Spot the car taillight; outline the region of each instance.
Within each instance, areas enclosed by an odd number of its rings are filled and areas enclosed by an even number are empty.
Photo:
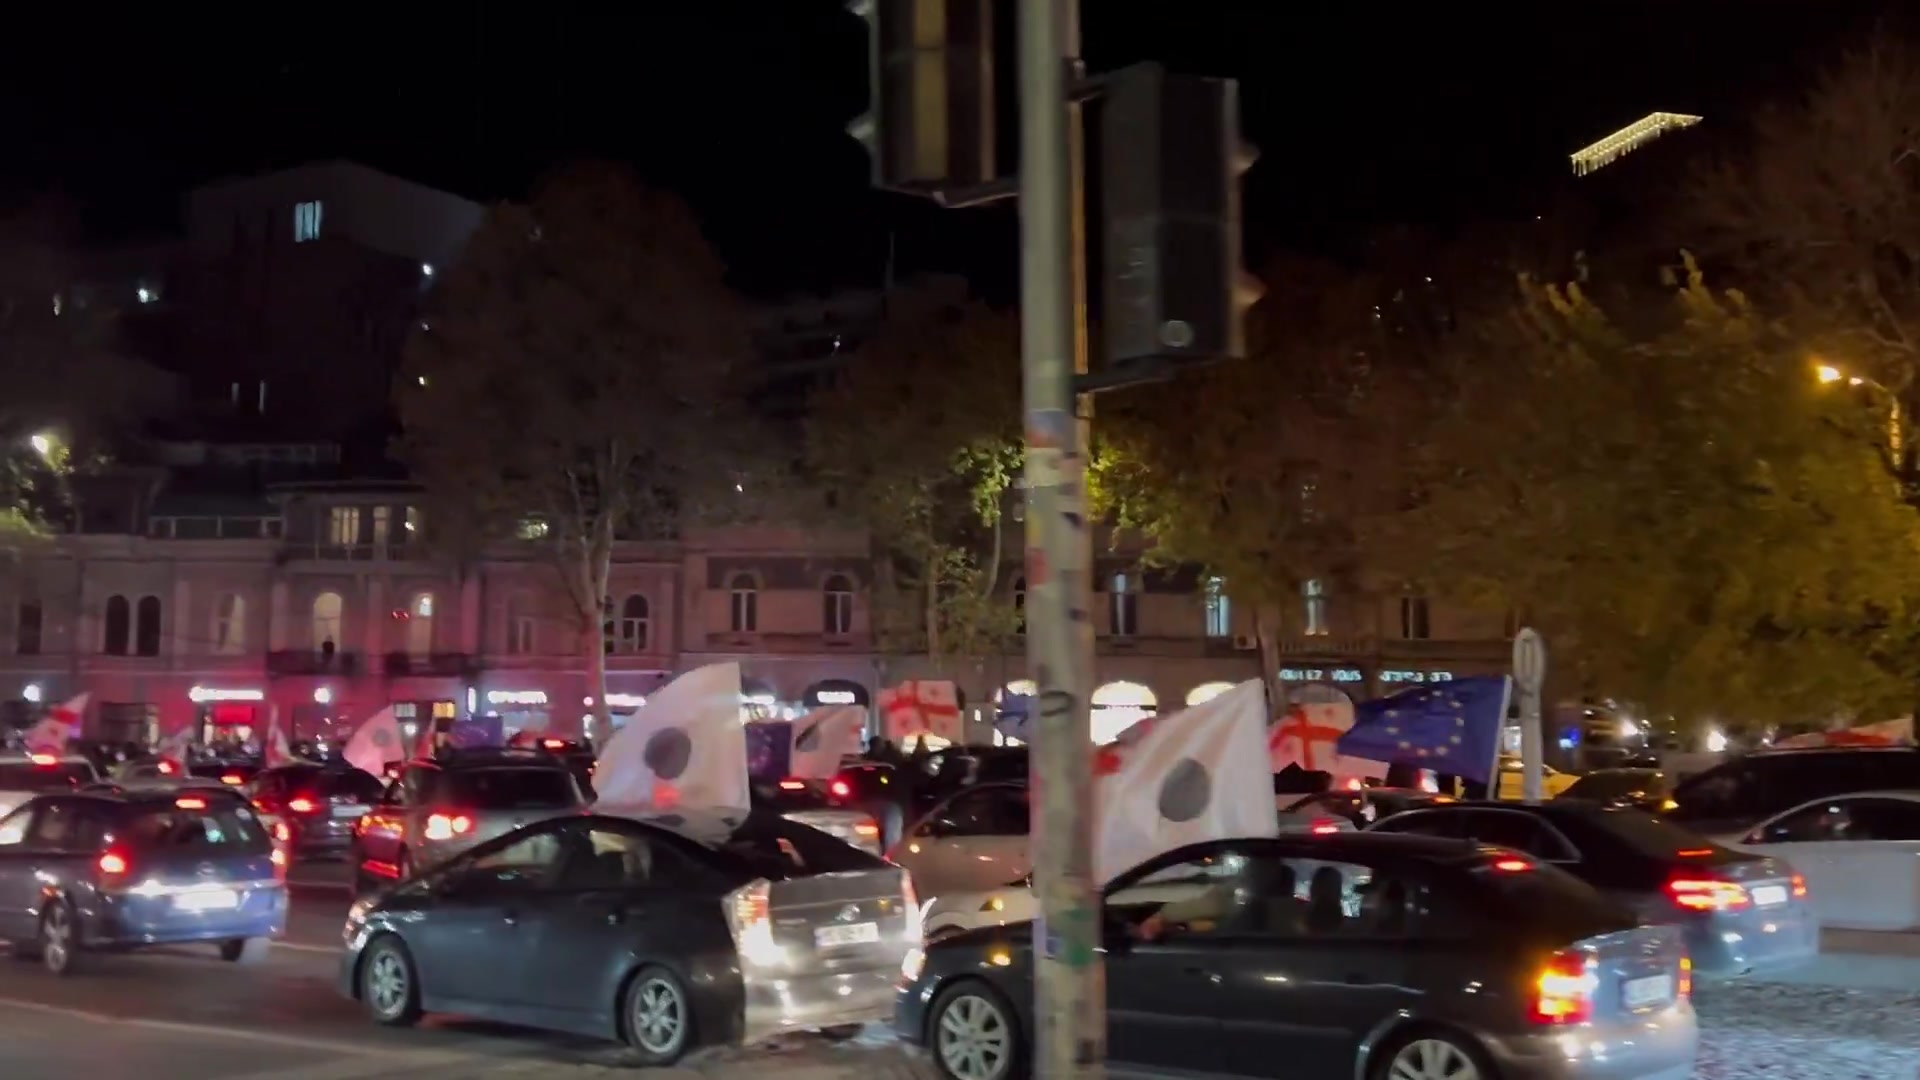
[[[427,819],[423,835],[425,839],[439,841],[448,840],[471,831],[474,823],[470,817],[460,814],[443,814],[437,813],[430,815]]]
[[[1708,878],[1680,877],[1667,882],[1667,893],[1676,905],[1689,911],[1729,911],[1742,909],[1751,905],[1751,900],[1745,888],[1734,882]]]
[[[291,839],[290,829],[285,822],[275,822],[272,828],[273,836],[276,841],[280,843],[288,843]]]
[[[1318,819],[1310,827],[1311,833],[1317,835],[1327,835],[1336,833],[1340,831],[1338,823],[1330,819]]]
[[[855,824],[853,832],[864,839],[873,839],[878,838],[880,831],[878,825],[870,821],[862,821]]]
[[[118,877],[127,874],[129,867],[127,859],[119,853],[114,851],[109,851],[100,855],[97,861],[97,868],[101,874],[110,877]]]
[[[828,788],[832,797],[844,799],[850,797],[852,792],[851,785],[841,779],[834,779]]]
[[[286,874],[288,865],[288,857],[286,851],[279,847],[274,847],[270,853],[270,858],[275,871],[276,877],[284,878]]]
[[[758,880],[736,890],[725,897],[723,902],[730,932],[735,942],[737,951],[744,962],[764,966],[781,964],[785,959],[785,952],[773,939],[770,911],[770,881]]]
[[[1536,979],[1534,999],[1531,1006],[1530,1017],[1536,1023],[1559,1025],[1581,1024],[1592,1018],[1593,998],[1597,983],[1593,960],[1587,953],[1575,949],[1556,953],[1550,958]]]
[[[1533,863],[1525,859],[1513,857],[1498,858],[1490,864],[1495,871],[1509,873],[1530,871],[1535,868]]]
[[[313,813],[319,808],[313,800],[303,796],[298,796],[288,800],[287,809],[292,812],[303,814]]]
[[[195,796],[184,796],[176,799],[175,806],[181,809],[203,810],[207,808],[207,803],[205,799]]]
[[[1693,963],[1689,956],[1682,956],[1679,965],[1679,976],[1677,982],[1677,994],[1680,999],[1690,998],[1693,988]]]
[[[244,777],[236,773],[229,773],[221,775],[220,779],[222,783],[231,786],[238,786],[244,783]]]
[[[1792,897],[1799,898],[1805,898],[1810,894],[1805,877],[1798,873],[1793,873],[1790,879]]]
[[[161,761],[157,767],[157,771],[164,775],[172,775],[178,772],[178,766],[170,761]]]
[[[804,781],[793,779],[784,779],[779,782],[780,789],[787,791],[804,791],[807,786]]]
[[[45,767],[57,765],[59,760],[55,755],[43,753],[35,753],[31,755],[30,759],[34,765]]]

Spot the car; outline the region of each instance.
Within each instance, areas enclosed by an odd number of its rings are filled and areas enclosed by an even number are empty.
[[[349,847],[357,892],[366,893],[385,883],[407,879],[414,871],[451,857],[479,843],[543,819],[580,813],[587,803],[565,762],[538,749],[446,750],[435,758],[407,761],[371,811],[360,819]]]
[[[703,812],[592,813],[543,820],[482,843],[349,910],[338,986],[381,1025],[409,1025],[425,1012],[448,1012],[626,1042],[640,1065],[669,1065],[697,1047],[756,1042],[788,1030],[820,1030],[841,1038],[891,1014],[893,989],[906,955],[921,939],[911,877],[898,867],[769,811]]]
[[[79,967],[81,950],[124,950],[156,945],[214,943],[227,961],[263,961],[271,938],[283,932],[287,915],[284,856],[245,800],[210,791],[130,789],[40,795],[0,819],[0,940],[12,942],[17,957],[36,959],[50,972],[65,976]]]
[[[40,793],[70,791],[99,781],[98,773],[90,758],[75,754],[59,755],[44,753],[0,756],[0,813],[11,811]]]
[[[1666,815],[1689,828],[1722,843],[1738,842],[1758,823],[1810,800],[1870,791],[1920,789],[1920,747],[1889,747],[1885,748],[1821,748],[1771,751],[1749,754],[1720,763],[1681,781],[1670,795],[1676,804]]]
[[[825,833],[876,856],[882,853],[880,824],[866,810],[846,804],[847,794],[836,794],[833,781],[786,778],[773,783],[756,783],[751,786],[751,799],[754,807],[762,807]]]
[[[1886,931],[1920,931],[1920,792],[1887,790],[1811,800],[1760,823],[1735,846],[1738,850],[1786,859],[1806,877],[1814,910],[1823,927]]]
[[[1471,843],[1364,833],[1214,841],[1173,851],[1123,874],[1107,891],[1101,930],[1108,1015],[1106,1059],[1116,1073],[1211,1073],[1253,1077],[1439,1077],[1678,1080],[1692,1074],[1698,1046],[1689,961],[1676,927],[1638,925],[1634,915],[1568,875],[1535,860]],[[908,954],[893,1026],[902,1042],[925,1048],[945,1080],[1014,1080],[1032,1071],[1035,961],[1032,923],[969,930]],[[1151,879],[1158,895],[1136,892]]]
[[[1673,784],[1670,776],[1658,768],[1620,767],[1593,770],[1583,775],[1555,798],[1598,802],[1605,805],[1630,807],[1652,812],[1667,812],[1679,805],[1670,797]]]
[[[1499,760],[1499,779],[1495,797],[1501,800],[1518,801],[1524,799],[1524,761],[1518,756],[1502,755]],[[1568,789],[1580,778],[1576,775],[1561,772],[1543,763],[1542,768],[1543,796],[1553,798]]]
[[[913,809],[922,812],[964,790],[985,784],[1009,782],[1025,783],[1029,775],[1030,753],[1026,747],[1000,747],[964,745],[948,747],[931,753],[921,760],[908,759],[906,771],[912,789]]]
[[[1455,801],[1454,797],[1417,789],[1382,787],[1361,787],[1330,790],[1302,798],[1292,797],[1282,800],[1281,812],[1295,814],[1313,814],[1337,817],[1349,822],[1356,828],[1363,828],[1375,821],[1405,810],[1424,806],[1441,805]]]
[[[283,824],[290,853],[297,858],[344,857],[351,851],[356,825],[382,797],[385,787],[380,779],[352,766],[301,762],[264,769],[245,788],[257,810]]]
[[[1369,831],[1470,840],[1514,850],[1556,866],[1636,911],[1645,920],[1679,925],[1701,976],[1727,977],[1792,967],[1811,960],[1819,950],[1819,927],[1804,878],[1786,861],[1731,850],[1662,818],[1636,810],[1558,799],[1534,806],[1499,802],[1467,802],[1407,811],[1376,823]]]

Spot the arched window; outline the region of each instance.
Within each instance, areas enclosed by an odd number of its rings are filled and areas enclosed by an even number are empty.
[[[214,613],[212,639],[214,652],[221,655],[238,655],[244,652],[246,643],[246,605],[244,596],[231,592],[218,598]]]
[[[37,655],[41,652],[44,611],[42,603],[37,598],[19,601],[17,610],[16,633],[16,654],[21,655]]]
[[[337,648],[342,638],[343,600],[339,593],[329,591],[321,593],[314,598],[312,605],[311,646],[316,651],[326,651],[332,648]]]
[[[536,650],[536,620],[533,614],[531,600],[526,594],[515,594],[509,597],[506,650],[509,655],[532,655]]]
[[[140,599],[136,609],[135,651],[138,656],[151,657],[160,655],[162,605],[156,596],[147,596]]]
[[[412,656],[423,657],[431,654],[434,642],[434,627],[435,601],[432,592],[422,592],[414,595],[408,610],[406,651]]]
[[[625,653],[643,653],[648,646],[650,605],[645,596],[635,594],[627,597],[622,604],[617,629],[617,651]]]
[[[845,576],[836,574],[827,579],[824,586],[824,601],[823,626],[825,633],[832,635],[843,635],[852,633],[854,604],[854,592],[852,582]]]
[[[1026,613],[1027,597],[1027,580],[1024,575],[1014,578],[1012,593],[1012,601],[1015,614],[1016,632],[1022,634],[1027,633],[1027,617]]]
[[[1091,699],[1091,737],[1096,744],[1104,744],[1114,740],[1136,723],[1157,714],[1157,699],[1151,689],[1141,684],[1123,681],[1103,684],[1093,692]]]
[[[105,605],[104,620],[103,652],[109,655],[123,656],[128,654],[131,640],[131,607],[128,600],[123,595],[113,595],[108,598]]]
[[[734,576],[730,583],[730,629],[737,633],[757,633],[757,583],[750,574],[742,573]]]
[[[1110,586],[1110,633],[1117,637],[1133,636],[1137,633],[1138,603],[1137,583],[1128,574],[1120,573],[1113,576]]]

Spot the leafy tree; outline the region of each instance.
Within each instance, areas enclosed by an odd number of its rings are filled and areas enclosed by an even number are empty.
[[[1018,329],[1015,317],[925,284],[892,297],[884,325],[854,353],[836,381],[816,396],[808,429],[809,462],[843,511],[863,518],[873,539],[877,577],[873,592],[876,645],[883,654],[929,657],[936,666],[985,660],[1008,652],[1021,624],[1005,585],[1001,555],[1007,522],[1004,510],[1021,465]]]
[[[603,638],[612,554],[619,540],[665,538],[692,521],[733,511],[743,461],[742,424],[731,412],[731,380],[746,352],[741,313],[724,283],[722,267],[684,204],[611,167],[588,165],[566,170],[542,186],[528,204],[495,207],[432,298],[424,329],[409,342],[399,390],[399,456],[429,493],[428,530],[457,554],[514,535],[541,545],[564,590],[588,666],[597,718],[606,723]]]
[[[1717,713],[1763,722],[1895,707],[1907,682],[1883,661],[1911,624],[1910,602],[1920,565],[1913,529],[1871,447],[1812,382],[1795,339],[1756,314],[1740,293],[1710,291],[1689,259],[1686,278],[1659,304],[1616,318],[1577,286],[1545,287],[1525,281],[1514,304],[1469,330],[1447,364],[1448,393],[1418,432],[1409,510],[1374,522],[1373,549],[1422,574],[1428,587],[1486,607],[1522,609],[1555,646],[1556,666],[1586,688],[1690,719]]]
[[[1267,678],[1277,678],[1279,641],[1309,579],[1365,587],[1368,562],[1358,524],[1398,499],[1403,451],[1395,419],[1418,402],[1418,379],[1397,359],[1411,351],[1396,341],[1420,339],[1428,305],[1369,278],[1323,262],[1290,258],[1268,268],[1269,294],[1255,310],[1249,357],[1121,396],[1099,416],[1093,478],[1097,497],[1119,524],[1153,540],[1153,560],[1204,565],[1251,614]]]

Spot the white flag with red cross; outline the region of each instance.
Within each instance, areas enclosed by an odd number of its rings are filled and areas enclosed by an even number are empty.
[[[54,708],[25,734],[25,739],[29,752],[45,754],[65,754],[70,739],[79,735],[90,694],[83,693]]]
[[[1351,700],[1294,702],[1268,730],[1268,747],[1272,772],[1279,773],[1291,764],[1308,771],[1322,771],[1330,774],[1336,784],[1355,778],[1384,779],[1387,764],[1341,755],[1336,747],[1337,740],[1353,726],[1355,714]]]
[[[270,768],[293,763],[294,759],[287,736],[280,726],[276,710],[270,721],[269,731],[263,749],[265,766]]]
[[[964,741],[957,687],[952,681],[910,680],[879,693],[878,704],[884,718],[884,728],[889,739],[897,744],[903,744],[925,733],[955,743]]]

